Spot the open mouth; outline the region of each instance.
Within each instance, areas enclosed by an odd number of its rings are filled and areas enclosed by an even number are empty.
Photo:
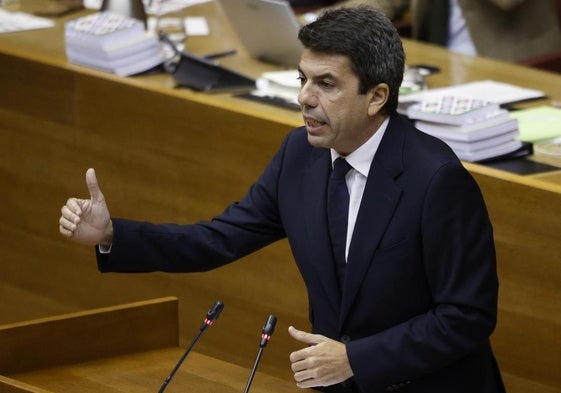
[[[312,117],[308,116],[304,116],[304,120],[307,128],[310,129],[315,129],[323,126],[327,123],[326,122],[318,120]]]
[[[319,127],[325,124],[325,122],[322,122],[314,119],[308,118],[306,120],[306,125],[313,128],[318,127]]]

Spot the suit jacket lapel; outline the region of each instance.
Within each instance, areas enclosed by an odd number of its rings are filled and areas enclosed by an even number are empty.
[[[375,251],[392,217],[401,195],[401,189],[395,184],[395,179],[402,171],[402,163],[401,159],[404,140],[403,125],[395,116],[390,122],[372,163],[357,218],[349,251],[340,317],[340,327],[341,329],[363,280],[372,262]]]

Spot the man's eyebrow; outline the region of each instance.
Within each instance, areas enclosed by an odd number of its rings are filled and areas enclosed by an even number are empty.
[[[337,79],[331,72],[327,72],[322,74],[317,75],[312,78],[314,80],[333,79]],[[298,67],[298,72],[303,75],[305,75],[305,73],[300,69],[302,68]]]
[[[330,72],[326,72],[326,73],[321,74],[314,77],[315,80],[332,79],[336,79],[336,77],[331,73]]]

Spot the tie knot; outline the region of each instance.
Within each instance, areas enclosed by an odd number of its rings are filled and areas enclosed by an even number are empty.
[[[333,171],[331,177],[335,179],[340,179],[344,178],[347,173],[352,167],[344,158],[340,157],[335,160],[333,166],[334,164]]]

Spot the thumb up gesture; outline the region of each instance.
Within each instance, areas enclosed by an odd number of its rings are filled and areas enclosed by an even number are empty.
[[[107,247],[111,245],[113,238],[113,226],[110,218],[110,214],[99,186],[94,169],[91,168],[86,171],[86,183],[89,191],[90,199],[69,198],[66,203],[61,209],[61,216],[59,220],[59,230],[62,235],[67,237],[78,243],[89,245],[95,245],[100,244]]]

